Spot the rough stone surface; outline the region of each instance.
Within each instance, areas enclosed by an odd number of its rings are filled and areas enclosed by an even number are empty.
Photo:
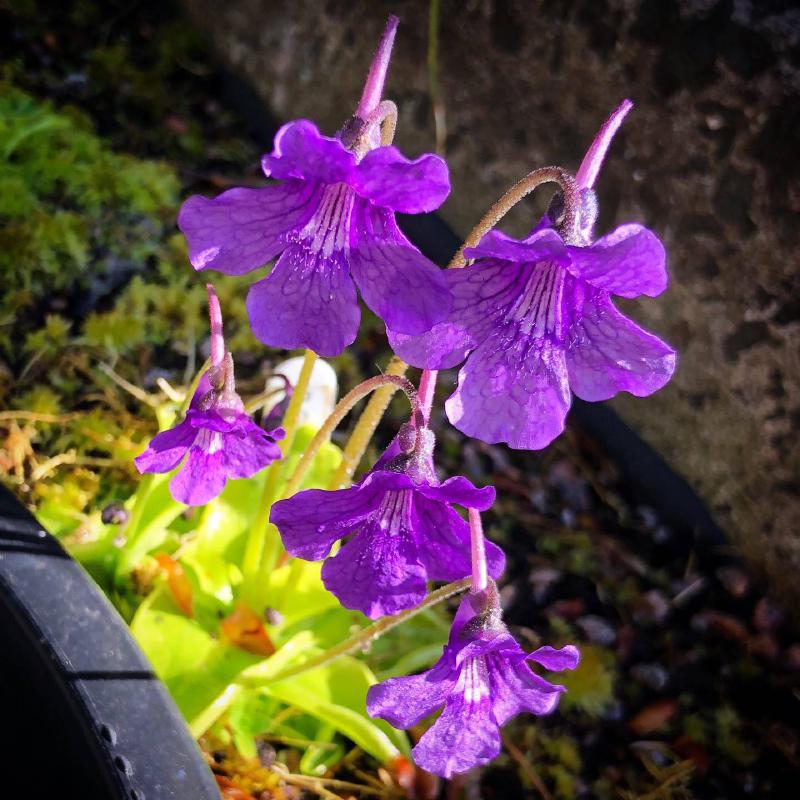
[[[662,298],[633,305],[632,316],[676,345],[682,357],[673,384],[652,399],[618,398],[614,407],[692,483],[739,547],[800,596],[794,576],[800,564],[797,434],[800,427],[800,275],[797,265],[800,199],[800,13],[793,2],[732,0],[577,0],[563,2],[519,0],[442,1],[439,72],[447,126],[446,150],[455,189],[442,214],[463,234],[502,191],[531,168],[555,162],[574,169],[601,120],[627,95],[637,103],[612,151],[598,186],[601,205],[600,230],[629,219],[646,222],[664,238],[670,255],[672,286]],[[434,137],[426,61],[428,3],[418,0],[392,2],[284,0],[278,2],[183,0],[199,26],[207,31],[224,62],[250,79],[278,119],[308,116],[333,133],[355,106],[370,54],[390,10],[402,18],[387,92],[401,108],[397,142],[409,155],[432,149]],[[514,212],[507,229],[518,234],[535,213],[532,206]]]

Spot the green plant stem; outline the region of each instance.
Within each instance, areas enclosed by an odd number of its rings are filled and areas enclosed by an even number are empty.
[[[417,392],[411,383],[403,377],[392,375],[380,375],[362,382],[341,399],[307,447],[303,455],[287,483],[283,493],[283,497],[289,497],[297,491],[301,484],[302,480],[321,446],[329,439],[332,433],[341,421],[358,402],[368,394],[385,386],[391,386],[397,389],[402,389],[406,394],[412,406],[412,413],[416,414],[418,410]]]
[[[190,721],[188,726],[194,738],[199,739],[234,702],[243,691],[243,687],[236,684],[229,684],[223,692],[208,706],[203,711]]]
[[[135,494],[135,500],[127,523],[124,530],[126,536],[129,538],[135,535],[145,509],[146,503],[153,486],[156,476],[153,472],[144,476],[140,482]]]
[[[336,472],[328,485],[329,489],[339,489],[349,484],[392,397],[399,387],[392,384],[387,384],[376,391],[365,408],[351,434],[343,452],[342,460]],[[404,376],[410,366],[394,355],[389,364],[385,374],[400,377]]]
[[[282,425],[285,431],[285,436],[281,443],[282,459],[273,463],[269,468],[255,517],[246,545],[243,566],[243,570],[246,586],[259,578],[262,571],[270,508],[277,494],[277,488],[283,473],[285,460],[291,451],[296,433],[301,406],[307,392],[317,355],[313,352],[307,349],[298,379],[284,417]]]

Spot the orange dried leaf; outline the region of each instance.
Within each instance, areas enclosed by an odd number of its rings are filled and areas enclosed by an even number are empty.
[[[397,756],[387,765],[397,784],[403,791],[406,797],[415,800],[434,800],[439,794],[439,782],[436,776],[416,766],[403,756]]]
[[[652,704],[646,707],[630,720],[629,725],[632,730],[639,735],[643,735],[648,734],[663,728],[678,709],[678,701],[674,699],[663,699]]]
[[[262,618],[258,615],[243,602],[239,602],[232,613],[221,622],[222,633],[228,641],[246,651],[258,655],[270,656],[275,652],[275,648],[265,628]]]
[[[216,780],[222,796],[223,800],[255,800],[254,796],[237,787],[227,776],[215,775]]]
[[[158,553],[154,557],[167,578],[167,585],[176,604],[187,617],[193,617],[193,592],[192,587],[183,569],[179,563],[166,553]]]

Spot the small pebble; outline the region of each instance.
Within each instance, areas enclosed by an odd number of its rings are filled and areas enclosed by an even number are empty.
[[[750,651],[755,655],[766,660],[771,661],[776,660],[780,653],[780,648],[775,638],[768,633],[762,633],[750,639],[749,646]]]
[[[563,508],[560,516],[561,522],[564,526],[571,529],[576,527],[577,520],[577,516],[575,512],[570,508]]]
[[[633,617],[636,622],[640,624],[650,624],[659,625],[665,621],[670,611],[670,603],[664,594],[660,590],[653,589],[645,593],[635,602],[633,612]]]
[[[609,647],[615,644],[617,638],[617,634],[615,629],[608,621],[601,617],[596,615],[587,615],[578,619],[576,623],[586,636],[589,641],[602,646]]]
[[[276,626],[282,623],[284,619],[283,614],[274,608],[268,607],[264,610],[264,617],[268,625]]]
[[[647,687],[655,691],[661,691],[668,685],[669,677],[667,670],[663,666],[653,663],[640,663],[632,666],[630,672],[631,676],[638,682]]]
[[[800,670],[800,643],[795,643],[788,647],[785,654],[785,662],[788,669],[795,670]]]
[[[756,605],[753,616],[753,625],[760,631],[766,632],[775,630],[781,623],[783,619],[783,613],[766,598],[762,598]]]
[[[531,587],[533,598],[536,603],[541,603],[545,598],[552,586],[561,579],[562,575],[560,571],[550,568],[543,567],[532,570],[529,575],[529,583]]]
[[[645,505],[641,505],[636,508],[636,511],[640,518],[646,530],[653,530],[659,525],[659,518],[656,511],[652,507]]]
[[[672,538],[672,531],[668,526],[660,525],[653,531],[653,541],[657,544],[667,544]]]
[[[546,614],[550,614],[564,618],[569,620],[573,620],[583,615],[586,609],[585,604],[580,598],[571,598],[569,599],[559,600],[548,607],[545,611]]]
[[[128,521],[130,514],[121,502],[112,502],[105,506],[101,512],[101,519],[103,523],[108,525],[112,524],[117,525],[122,524]]]
[[[548,498],[548,494],[546,489],[542,487],[531,490],[529,494],[529,498],[534,508],[541,514],[547,514],[550,510],[550,504]]]
[[[749,640],[749,633],[747,627],[734,616],[712,609],[708,609],[693,616],[691,620],[691,625],[694,630],[702,632],[712,630],[726,638],[743,644]]]
[[[717,568],[716,575],[725,590],[732,596],[736,598],[743,598],[749,592],[750,586],[749,578],[742,568],[732,565]]]
[[[256,750],[259,761],[262,767],[268,768],[272,766],[275,761],[277,753],[273,745],[266,741],[260,739],[256,741]]]

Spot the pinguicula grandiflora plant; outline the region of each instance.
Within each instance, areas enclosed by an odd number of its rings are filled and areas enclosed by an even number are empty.
[[[618,312],[611,297],[655,296],[666,288],[665,251],[655,234],[631,223],[595,239],[595,181],[614,134],[632,105],[625,100],[600,130],[575,176],[558,166],[534,170],[500,199],[472,231],[446,271],[429,262],[398,230],[393,214],[435,210],[450,191],[446,164],[435,154],[409,160],[391,145],[398,112],[382,93],[398,20],[390,17],[355,113],[332,138],[304,119],[283,126],[262,165],[270,185],[186,200],[179,217],[193,268],[242,275],[278,261],[249,291],[246,304],[255,336],[271,347],[305,348],[302,368],[289,396],[281,424],[257,420],[266,396],[243,400],[234,385],[233,358],[224,346],[220,306],[210,284],[211,355],[184,396],[159,409],[160,432],[135,461],[145,478],[128,505],[129,517],[114,560],[109,590],[132,619],[132,628],[198,737],[210,732],[253,756],[256,736],[266,733],[308,743],[300,772],[317,775],[344,755],[341,733],[385,764],[400,764],[409,754],[422,769],[447,777],[492,760],[501,750],[500,726],[519,713],[552,714],[564,689],[531,667],[555,673],[578,666],[579,650],[569,642],[525,652],[504,623],[497,587],[506,563],[501,549],[485,538],[480,515],[494,503],[495,489],[436,472],[430,418],[438,370],[464,363],[446,409],[449,420],[468,436],[525,449],[543,449],[562,432],[572,393],[586,400],[604,400],[623,390],[642,397],[664,386],[675,368],[675,351]],[[319,356],[335,356],[355,340],[360,319],[355,290],[385,323],[394,352],[423,371],[417,387],[404,377],[408,365],[395,357],[388,370],[351,390],[322,421],[300,426],[300,414]],[[499,220],[529,192],[546,182],[558,185],[548,212],[521,241],[492,230]],[[393,392],[402,390],[411,410],[384,453],[359,481],[349,484]],[[374,392],[343,451],[330,442],[331,434],[358,402]],[[450,627],[432,607],[465,592]],[[441,709],[441,713],[412,748],[404,731]],[[365,650],[391,642],[377,676]]]

